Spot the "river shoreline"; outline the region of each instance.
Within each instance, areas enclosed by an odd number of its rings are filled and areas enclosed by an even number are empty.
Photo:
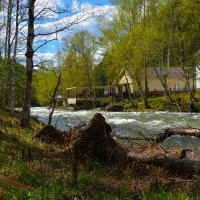
[[[78,199],[139,199],[143,200],[148,199],[150,195],[153,199],[161,198],[166,199],[170,198],[177,199],[190,199],[199,200],[199,177],[194,175],[192,178],[188,176],[177,176],[172,175],[165,170],[164,171],[157,167],[136,164],[125,166],[118,166],[111,164],[107,164],[91,160],[86,160],[86,162],[78,162],[77,170],[77,182],[74,184],[72,169],[70,147],[61,147],[57,145],[43,143],[34,137],[44,126],[31,118],[30,128],[27,129],[20,127],[21,113],[16,113],[15,117],[10,117],[9,110],[0,110],[0,142],[1,144],[0,153],[2,160],[0,167],[0,198],[8,200],[13,199]],[[161,149],[154,149],[149,147],[144,151],[152,155],[163,153]],[[11,119],[16,122],[11,128],[10,124]],[[42,113],[41,108],[36,110],[37,114]],[[136,148],[135,152],[141,152],[142,148]],[[171,153],[177,156],[177,151],[173,150]],[[56,110],[55,113],[58,116],[60,110]],[[79,117],[85,113],[79,112]],[[46,115],[48,115],[48,109],[46,109]],[[87,119],[91,119],[89,115]],[[195,159],[199,159],[197,156]]]
[[[188,113],[163,112],[107,112],[98,110],[94,110],[84,111],[86,110],[78,111],[72,111],[60,109],[56,109],[53,116],[53,120],[52,125],[63,131],[68,131],[70,126],[72,128],[81,124],[87,124],[94,115],[95,113],[99,112],[105,117],[106,121],[110,124],[117,135],[131,137],[141,137],[141,133],[142,134],[147,137],[153,136],[157,133],[161,132],[163,129],[170,128],[189,127],[200,128],[199,119],[200,121],[200,114]],[[187,137],[173,136],[167,139],[163,144],[163,146],[169,149],[174,147],[177,148],[196,148],[200,146],[200,139],[191,138],[189,141]],[[31,116],[35,117],[47,125],[49,113],[49,109],[46,107],[37,107],[31,109]]]
[[[117,102],[115,101],[109,103],[108,106],[100,107],[101,110],[105,110],[109,107],[115,106],[113,107],[118,107],[117,111],[123,111],[127,112],[131,111],[140,112],[155,112],[159,111],[178,112],[188,112],[199,113],[200,111],[200,100],[199,102],[200,96],[200,92],[196,91],[198,92],[193,93],[196,99],[197,100],[193,101],[192,106],[190,103],[190,99],[189,94],[185,93],[179,93],[179,92],[171,94],[171,96],[174,102],[172,103],[168,102],[167,97],[165,96],[149,97],[148,99],[148,103],[150,107],[150,108],[146,109],[142,100],[137,98],[134,98],[130,100],[129,99],[125,99]],[[76,105],[78,106],[74,106],[75,110],[84,110],[83,108],[87,109],[88,111],[88,105],[80,105],[82,106]],[[90,110],[91,108],[92,110],[93,104],[91,102]]]

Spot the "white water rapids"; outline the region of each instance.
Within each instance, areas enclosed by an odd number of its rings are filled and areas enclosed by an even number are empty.
[[[53,116],[53,120],[52,124],[62,130],[69,130],[69,127],[73,127],[77,125],[88,123],[95,113],[100,112],[104,116],[106,120],[114,129],[116,134],[128,136],[133,137],[139,137],[143,134],[148,137],[156,133],[158,133],[163,129],[177,127],[187,127],[200,128],[200,114],[194,113],[182,113],[160,112],[107,112],[94,110],[88,111],[72,111],[56,109]],[[193,137],[192,138],[183,136],[172,136],[162,143],[165,147],[170,148],[177,147],[192,148],[200,152],[200,139]],[[35,107],[31,109],[31,115],[35,117],[39,120],[46,123],[48,123],[49,109],[44,107]]]

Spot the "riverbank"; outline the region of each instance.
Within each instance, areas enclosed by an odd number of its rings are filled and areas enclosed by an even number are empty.
[[[120,101],[115,101],[111,102],[105,106],[107,104],[104,102],[98,102],[99,108],[99,109],[103,110],[112,111],[117,111],[122,112],[120,111],[128,112],[132,111],[139,112],[155,112],[159,111],[178,112],[200,112],[200,91],[195,91],[197,92],[194,92],[193,104],[191,107],[190,102],[190,97],[188,93],[183,93],[179,92],[171,94],[171,97],[173,101],[173,103],[169,102],[166,96],[161,96],[149,97],[148,99],[148,103],[149,107],[147,110],[144,106],[144,104],[141,98],[137,97],[130,100],[129,99],[125,99]],[[77,110],[88,110],[93,109],[93,102],[89,100],[86,104],[76,105],[68,107],[60,107],[63,109],[72,110],[70,109]]]
[[[141,99],[132,99],[132,101],[128,100],[124,100],[119,102],[112,103],[109,105],[114,105],[121,106],[123,111],[127,111],[146,112],[166,111],[171,112],[191,112],[190,101],[189,94],[187,93],[175,93],[171,95],[171,96],[174,101],[174,103],[173,104],[169,103],[166,96],[162,96],[152,97],[148,98],[148,103],[150,107],[149,109],[145,109],[144,104]],[[193,112],[200,112],[200,92],[195,92],[194,95],[197,101],[193,101],[194,109],[193,107]],[[134,103],[134,107],[133,105]]]
[[[71,169],[71,158],[69,148],[65,147],[60,147],[56,145],[45,144],[33,138],[43,125],[31,119],[30,129],[23,129],[19,127],[21,116],[19,112],[14,118],[9,118],[9,113],[5,110],[0,110],[0,140],[1,146],[0,153],[1,157],[0,174],[0,199],[6,199],[10,200],[15,199],[91,199],[166,199],[192,199],[199,200],[200,181],[198,177],[172,176],[158,167],[142,166],[136,164],[124,167],[104,164],[96,161],[89,160],[86,162],[78,164],[78,181],[74,185]],[[152,147],[148,147],[145,151],[154,152],[161,151]],[[137,148],[138,153],[145,150],[141,148]]]

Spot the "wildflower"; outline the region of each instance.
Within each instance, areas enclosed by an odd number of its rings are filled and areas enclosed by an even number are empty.
[[[56,183],[56,179],[54,178],[52,178],[50,182],[50,186]]]

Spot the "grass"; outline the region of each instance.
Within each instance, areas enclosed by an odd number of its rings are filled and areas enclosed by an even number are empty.
[[[181,112],[179,111],[186,112],[190,112],[189,94],[187,93],[173,93],[171,96],[174,101],[174,104],[170,104],[168,101],[166,96],[150,97],[148,99],[148,104],[150,105],[150,109],[146,109],[145,110],[143,101],[140,99],[134,99],[133,97],[133,102],[138,106],[135,108],[133,108],[131,103],[130,100],[124,100],[120,102],[114,104],[118,105],[123,106],[125,112],[126,111],[134,110],[137,111],[162,111]],[[195,102],[194,100],[194,105],[196,109],[200,111],[200,102]],[[200,92],[195,92],[194,95],[199,101],[200,99]]]
[[[107,200],[114,199],[138,199],[142,200],[157,199],[163,199],[170,200],[174,199],[187,200],[199,200],[200,196],[198,196],[200,189],[200,180],[192,180],[186,177],[174,177],[159,169],[148,166],[143,166],[131,165],[124,168],[117,166],[111,166],[95,161],[90,160],[78,163],[78,179],[76,185],[74,182],[71,167],[71,157],[67,147],[60,147],[43,143],[33,138],[43,125],[32,119],[30,129],[23,129],[19,126],[21,117],[19,113],[16,113],[15,117],[11,118],[8,111],[1,109],[0,112],[0,199],[11,200],[33,200],[38,199],[47,200],[54,200],[71,199],[75,200],[82,199],[103,199]]]

